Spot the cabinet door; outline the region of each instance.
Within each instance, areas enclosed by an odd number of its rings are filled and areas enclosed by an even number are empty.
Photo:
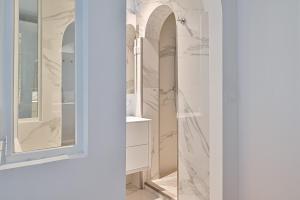
[[[131,147],[141,145],[148,145],[149,141],[149,123],[147,122],[139,122],[137,123],[127,123],[126,132],[126,145],[127,147]]]
[[[135,169],[145,168],[149,166],[149,162],[148,161],[149,159],[148,154],[149,156],[148,145],[142,145],[140,146],[132,147],[128,147],[126,151],[126,171],[137,170]]]

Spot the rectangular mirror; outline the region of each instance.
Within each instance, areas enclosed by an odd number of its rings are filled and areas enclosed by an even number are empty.
[[[135,94],[135,77],[136,75],[135,70],[136,60],[135,45],[136,33],[135,28],[133,25],[129,24],[127,24],[126,29],[126,79],[127,85],[126,83],[127,90],[127,94]]]
[[[18,45],[18,73],[19,78],[18,81],[18,96],[19,112],[18,114],[20,119],[31,118],[38,118],[39,106],[38,98],[39,96],[38,85],[39,87],[39,65],[40,67],[39,58],[39,27],[38,4],[38,0],[21,0],[20,3],[19,24]]]
[[[141,82],[139,74],[141,67],[141,55],[142,47],[140,44],[141,39],[137,38],[137,34],[136,27],[132,24],[127,24],[126,27],[126,81],[127,101],[126,99],[127,104],[126,108],[127,108],[126,112],[127,116],[140,116],[141,114],[141,109],[139,105],[141,105],[140,97],[141,93],[139,85],[141,84]],[[129,16],[126,17],[129,18]]]
[[[15,0],[15,34],[14,57],[14,126],[14,141],[13,152],[18,153],[27,152],[76,145],[75,123],[76,119],[76,72],[75,41],[75,0]]]

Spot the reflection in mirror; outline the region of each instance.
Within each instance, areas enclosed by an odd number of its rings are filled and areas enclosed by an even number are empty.
[[[62,109],[62,133],[63,133],[62,137],[63,145],[73,145],[75,141],[74,142],[75,124],[75,33],[75,23],[71,23],[67,28],[64,34],[63,40],[62,57],[62,104],[63,102]]]
[[[14,151],[18,153],[75,145],[76,141],[75,126],[76,89],[75,43],[75,0],[16,0],[15,37],[15,70],[14,77],[15,93]]]
[[[39,66],[38,51],[39,40],[38,35],[39,30],[38,17],[38,0],[21,0],[20,3],[19,26],[19,66],[19,81],[18,85],[19,89],[18,97],[19,101],[19,118],[38,118],[38,72],[39,71],[38,66]]]
[[[127,24],[126,29],[126,86],[127,96],[126,94],[127,100],[127,107],[126,105],[127,111],[126,110],[127,116],[134,116],[136,112],[136,54],[135,47],[136,33],[135,28],[132,24]]]
[[[136,32],[134,26],[128,24],[126,28],[126,71],[127,79],[126,77],[127,83],[127,94],[134,94],[135,92],[135,61],[134,44],[136,37]]]

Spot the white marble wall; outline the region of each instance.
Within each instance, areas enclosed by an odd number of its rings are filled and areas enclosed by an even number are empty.
[[[184,199],[195,200],[202,199],[206,200],[209,199],[209,120],[209,93],[208,89],[209,79],[208,34],[208,22],[207,13],[201,13],[199,18],[202,22],[202,26],[199,26],[199,32],[194,32],[189,39],[184,40],[178,39],[178,45],[185,48],[179,48],[178,71],[178,83],[179,87],[178,102],[178,112],[179,144],[179,198]]]
[[[151,126],[152,136],[152,149],[151,153],[152,157],[151,170],[149,178],[156,179],[160,177],[159,170],[159,75],[158,71],[159,59],[158,49],[153,48],[153,47],[149,41],[145,39],[143,46],[144,50],[143,51],[143,106],[143,116],[152,120]]]
[[[178,103],[179,165],[179,200],[209,200],[209,135],[208,124],[209,114],[208,69],[209,65],[208,60],[208,50],[209,46],[208,31],[208,15],[202,1],[198,0],[137,0],[136,5],[137,23],[140,37],[145,37],[144,45],[144,85],[143,106],[144,104],[144,116],[153,119],[152,129],[153,139],[152,164],[151,174],[152,178],[159,177],[159,81],[159,60],[158,55],[159,37],[162,26],[167,17],[174,11],[175,17],[182,17],[186,19],[185,25],[177,22],[178,74]]]
[[[178,147],[177,142],[178,133],[177,135],[177,114],[176,101],[177,75],[176,44],[176,24],[175,15],[171,14],[166,20],[162,28],[160,36],[159,45],[159,89],[159,100],[160,104],[159,111],[159,147],[159,171],[160,177],[164,177],[176,171],[177,171],[177,160],[178,156],[177,151]]]

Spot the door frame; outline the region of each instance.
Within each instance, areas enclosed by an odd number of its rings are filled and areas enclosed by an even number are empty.
[[[209,57],[209,92],[210,106],[209,104],[210,115],[209,119],[210,145],[210,200],[223,200],[223,164],[224,160],[223,153],[223,17],[222,0],[211,0],[207,2],[208,6],[209,20],[209,36],[210,40]]]

